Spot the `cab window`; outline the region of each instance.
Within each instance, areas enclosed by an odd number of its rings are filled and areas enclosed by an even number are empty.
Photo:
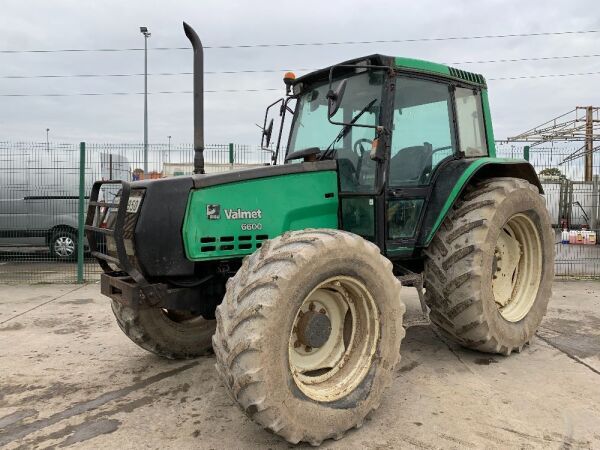
[[[456,106],[456,111],[459,134],[460,150],[468,157],[486,156],[488,154],[485,135],[481,97],[480,92],[464,88],[456,88],[455,92]]]
[[[443,159],[453,154],[455,149],[455,140],[453,135],[452,116],[452,103],[449,85],[428,80],[403,77],[398,77],[396,85],[393,121],[393,133],[389,171],[389,186],[406,186],[427,185],[430,181],[435,168]]]
[[[373,192],[375,185],[377,163],[369,158],[372,140],[376,137],[374,128],[379,122],[384,75],[381,71],[366,71],[346,77],[347,83],[340,107],[332,119],[335,122],[348,123],[360,114],[355,123],[368,127],[353,126],[342,136],[338,136],[344,126],[329,122],[327,112],[327,93],[329,89],[329,82],[320,82],[306,88],[298,100],[296,117],[292,126],[287,153],[308,148],[315,147],[337,159],[339,171],[341,192],[356,193]],[[333,82],[333,90],[340,84],[341,78]]]

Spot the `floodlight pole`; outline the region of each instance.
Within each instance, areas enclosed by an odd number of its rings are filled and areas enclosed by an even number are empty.
[[[148,31],[147,27],[140,27],[140,31],[144,36],[144,162],[144,173],[146,177],[148,173],[148,110],[147,97],[148,93],[147,88],[147,39],[152,35]]]
[[[584,181],[591,182],[593,177],[593,163],[594,141],[594,132],[593,107],[589,105],[586,109],[586,122],[585,145],[585,164]]]

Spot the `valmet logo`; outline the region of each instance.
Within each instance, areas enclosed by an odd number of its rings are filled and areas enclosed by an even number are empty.
[[[240,208],[235,209],[224,209],[225,217],[228,220],[237,220],[258,219],[262,219],[262,209],[250,210],[244,210]],[[206,215],[209,220],[217,220],[221,218],[221,206],[218,204],[208,204],[206,207]]]
[[[226,209],[224,210],[226,218],[230,220],[253,219],[262,219],[262,212],[260,209],[254,210],[244,210],[237,208],[239,209]]]
[[[208,204],[206,207],[206,214],[208,219],[211,220],[216,220],[220,219],[220,210],[221,208],[219,204]]]

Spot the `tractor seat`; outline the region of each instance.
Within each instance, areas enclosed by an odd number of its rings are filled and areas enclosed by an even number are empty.
[[[422,184],[427,175],[431,169],[432,160],[431,144],[424,143],[426,145],[406,147],[397,152],[390,160],[390,181],[393,185],[412,184]]]

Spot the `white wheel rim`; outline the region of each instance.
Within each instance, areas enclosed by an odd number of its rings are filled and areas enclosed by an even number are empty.
[[[362,381],[371,367],[379,338],[379,312],[371,295],[361,282],[351,277],[339,276],[324,281],[311,291],[297,311],[289,340],[289,367],[296,385],[306,395],[315,401],[326,402],[334,401],[352,392]],[[304,344],[300,336],[301,317],[312,312],[314,314],[323,314],[328,318],[330,325],[330,332],[326,341],[316,349]]]
[[[495,249],[492,271],[492,287],[495,301],[499,311],[503,318],[511,322],[517,322],[523,319],[529,312],[535,301],[541,280],[542,266],[542,247],[540,237],[536,227],[532,220],[525,214],[520,213],[511,217],[501,230]]]
[[[70,237],[66,236],[61,236],[55,240],[54,245],[54,250],[57,255],[63,257],[69,257],[73,255],[75,251],[75,242]]]

